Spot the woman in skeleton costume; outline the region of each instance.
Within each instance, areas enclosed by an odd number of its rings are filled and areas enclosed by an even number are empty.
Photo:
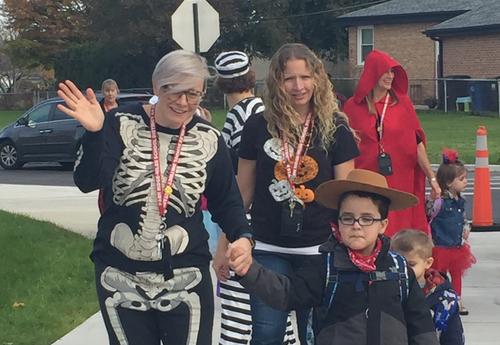
[[[157,104],[129,105],[115,109],[105,117],[91,89],[84,96],[70,80],[60,84],[58,94],[67,104],[58,108],[78,120],[87,131],[82,140],[82,150],[75,167],[74,179],[77,186],[84,192],[102,188],[111,195],[98,224],[98,230],[91,257],[95,265],[97,294],[111,345],[123,345],[196,344],[212,344],[211,338],[214,312],[213,290],[209,270],[208,235],[203,226],[200,197],[205,194],[212,217],[222,228],[231,243],[227,254],[238,253],[241,266],[248,265],[253,241],[233,172],[230,156],[220,132],[200,117],[194,115],[204,92],[204,83],[208,73],[205,59],[193,53],[179,50],[165,55],[157,64],[152,76],[153,90],[158,99]]]
[[[308,48],[301,44],[286,44],[279,49],[272,58],[266,82],[265,109],[263,116],[251,116],[245,124],[239,149],[238,182],[245,206],[251,206],[250,212],[256,243],[254,257],[263,266],[280,273],[286,274],[295,272],[309,255],[319,255],[319,245],[326,241],[330,235],[334,213],[315,202],[314,191],[319,184],[333,178],[345,178],[354,167],[354,159],[358,154],[357,144],[347,122],[345,115],[339,112],[331,84],[320,59]],[[251,344],[282,344],[288,312],[273,309],[251,295],[252,331]],[[296,310],[300,344],[311,343],[309,323],[312,315],[310,310]]]

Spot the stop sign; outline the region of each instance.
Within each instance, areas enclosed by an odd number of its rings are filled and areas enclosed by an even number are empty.
[[[194,52],[196,50],[195,43],[195,22],[196,20],[193,9],[193,4],[196,4],[198,16],[197,15],[199,46],[199,52],[207,52],[220,35],[219,24],[219,13],[205,0],[184,0],[182,3],[172,15],[172,38],[184,49],[189,50]]]

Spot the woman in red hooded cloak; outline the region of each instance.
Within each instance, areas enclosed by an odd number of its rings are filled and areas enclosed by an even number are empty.
[[[428,233],[428,225],[425,213],[425,177],[427,177],[432,188],[432,194],[440,195],[440,189],[428,160],[425,145],[426,140],[425,135],[411,101],[407,94],[408,86],[408,78],[406,72],[398,62],[386,53],[375,49],[366,56],[364,68],[354,95],[345,103],[344,110],[349,117],[351,126],[357,133],[360,138],[359,148],[361,153],[355,161],[356,168],[367,169],[385,174],[390,187],[414,194],[419,198],[420,203],[412,208],[389,213],[389,225],[385,234],[391,236],[399,230],[407,228],[419,229]]]

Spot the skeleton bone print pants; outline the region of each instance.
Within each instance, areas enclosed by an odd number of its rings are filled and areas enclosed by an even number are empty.
[[[110,345],[160,345],[160,340],[163,345],[211,345],[214,309],[213,290],[209,267],[190,267],[174,269],[174,277],[166,281],[162,274],[152,273],[141,273],[131,274],[112,267],[108,267],[95,263],[97,293],[101,310],[107,331]]]

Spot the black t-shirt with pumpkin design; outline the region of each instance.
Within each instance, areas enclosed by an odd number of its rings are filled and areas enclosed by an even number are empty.
[[[296,195],[304,201],[303,224],[303,230],[299,237],[280,236],[282,204],[290,199],[291,193],[286,175],[286,168],[282,161],[281,139],[273,138],[267,129],[267,122],[263,116],[251,116],[247,121],[243,130],[239,152],[239,158],[256,161],[256,178],[254,196],[251,209],[252,223],[255,239],[273,245],[292,248],[306,247],[320,244],[326,241],[331,232],[330,223],[335,216],[335,212],[320,205],[314,200],[314,191],[322,183],[334,178],[334,166],[350,160],[358,156],[359,152],[351,130],[341,118],[337,117],[337,128],[334,134],[334,138],[327,151],[319,145],[319,140],[314,128],[310,145],[300,164],[296,180]],[[295,148],[291,148],[290,153],[293,158],[295,152]]]

